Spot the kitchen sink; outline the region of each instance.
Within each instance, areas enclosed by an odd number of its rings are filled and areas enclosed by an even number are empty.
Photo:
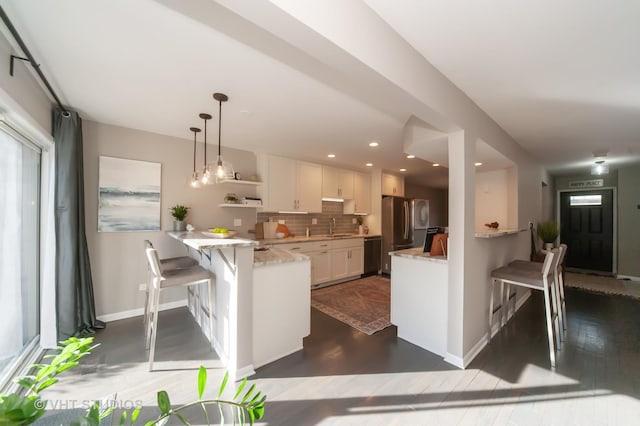
[[[355,234],[347,233],[338,233],[334,234],[330,234],[326,236],[333,238],[342,237],[347,237],[352,236]]]

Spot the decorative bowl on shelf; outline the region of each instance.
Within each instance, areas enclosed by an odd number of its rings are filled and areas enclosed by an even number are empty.
[[[209,228],[207,231],[203,231],[203,234],[216,238],[223,238],[221,239],[231,238],[238,234],[236,233],[238,232],[231,230],[226,231],[228,232],[213,232],[215,228]]]

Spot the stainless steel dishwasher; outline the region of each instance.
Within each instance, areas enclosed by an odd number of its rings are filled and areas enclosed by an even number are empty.
[[[364,237],[364,272],[362,276],[366,276],[379,274],[381,272],[382,238],[381,236]]]

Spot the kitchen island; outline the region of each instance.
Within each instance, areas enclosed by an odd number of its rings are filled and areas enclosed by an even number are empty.
[[[391,282],[391,322],[397,326],[397,336],[444,358],[447,354],[448,296],[448,265],[447,258],[443,256],[431,256],[420,247],[390,252],[392,265]]]
[[[272,361],[302,348],[302,339],[310,332],[310,264],[307,256],[276,249],[254,252],[259,242],[241,238],[218,239],[195,230],[194,232],[168,232],[169,237],[177,240],[187,247],[190,255],[215,276],[214,313],[214,337],[213,346],[232,379],[237,380],[254,374],[254,368]],[[206,309],[207,291],[206,286],[201,286],[189,291],[189,309],[198,323],[205,328],[210,314]]]

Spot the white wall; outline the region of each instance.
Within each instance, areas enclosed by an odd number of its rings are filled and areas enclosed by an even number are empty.
[[[640,165],[636,164],[622,168],[618,170],[618,274],[630,277],[636,277],[640,278],[640,249]]]
[[[476,181],[475,226],[476,231],[482,232],[486,230],[485,224],[498,221],[500,228],[507,229],[512,227],[508,219],[509,203],[516,201],[510,199],[509,188],[509,174],[507,169],[476,173]]]
[[[240,195],[255,195],[255,187],[244,185],[215,185],[200,189],[193,189],[186,184],[193,165],[192,141],[84,120],[83,124],[84,142],[85,204],[87,239],[91,262],[97,315],[104,316],[142,308],[145,294],[137,289],[146,279],[146,261],[143,250],[143,239],[149,239],[159,251],[161,257],[184,255],[185,251],[182,245],[166,236],[165,231],[171,230],[173,220],[168,209],[177,203],[191,207],[186,220],[198,229],[221,226],[240,231],[240,236],[249,237],[248,230],[253,229],[256,221],[256,210],[239,208],[218,208],[227,192],[234,192]],[[98,184],[98,167],[100,155],[162,163],[161,216],[161,231],[152,232],[97,233]],[[232,163],[237,171],[246,176],[256,173],[256,159],[253,153],[227,148],[223,146],[223,157]],[[177,288],[175,292],[166,292],[163,302],[185,299],[185,292]],[[197,167],[202,167],[202,145],[198,145]],[[242,219],[242,227],[232,226],[235,218]],[[215,146],[211,144],[208,153],[212,159]]]

